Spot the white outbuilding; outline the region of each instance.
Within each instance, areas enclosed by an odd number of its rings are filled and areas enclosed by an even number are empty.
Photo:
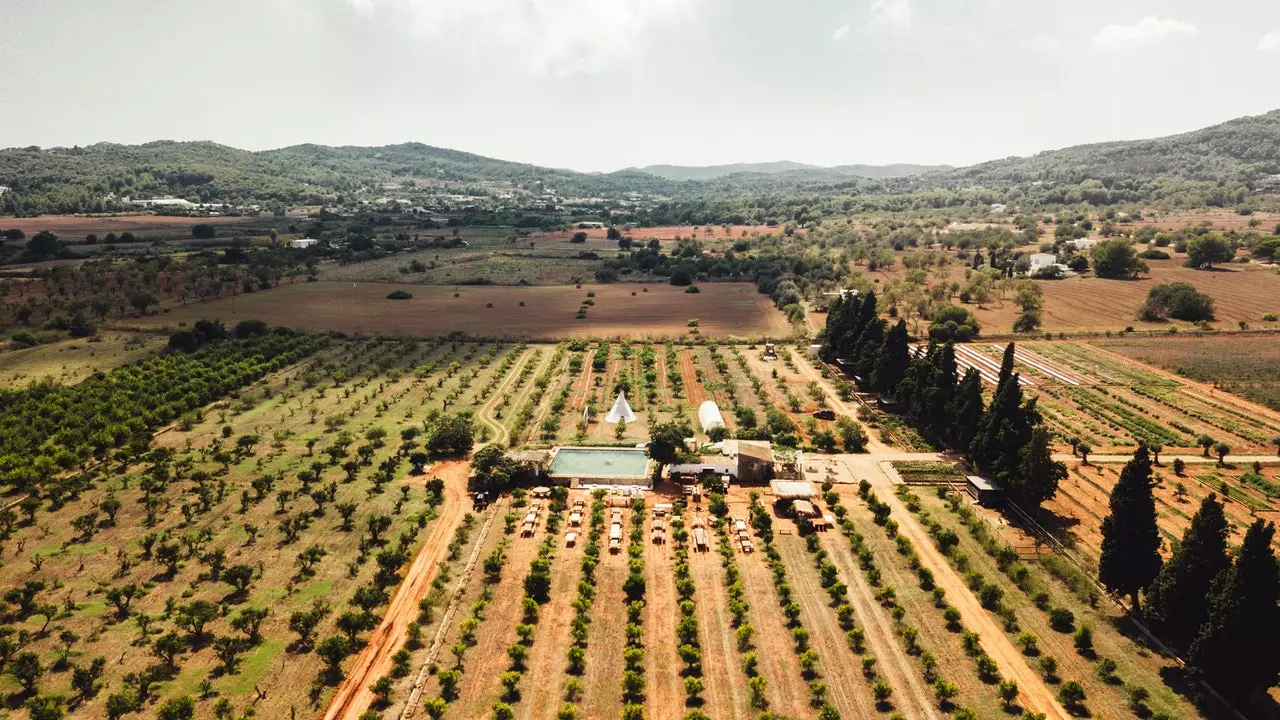
[[[290,247],[296,249],[302,249],[309,248],[317,244],[319,240],[312,238],[298,238],[300,239],[295,239],[290,242]]]
[[[718,407],[714,401],[708,400],[700,405],[698,413],[699,421],[704,432],[709,433],[713,428],[718,427],[724,428],[726,425],[722,415]]]

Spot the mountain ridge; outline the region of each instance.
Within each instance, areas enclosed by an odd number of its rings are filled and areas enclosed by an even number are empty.
[[[626,168],[625,170],[641,172],[673,181],[697,181],[714,180],[741,174],[756,174],[775,175],[794,172],[820,174],[824,173],[873,179],[890,178],[921,174],[928,172],[954,169],[947,165],[925,165],[902,163],[883,165],[851,164],[832,166],[822,166],[785,160],[779,161],[750,163],[746,162],[701,166],[662,164]]]
[[[886,196],[943,190],[958,192],[981,187],[999,194],[1015,188],[1035,193],[1049,203],[1140,201],[1161,196],[1160,184],[1201,184],[1195,197],[1219,204],[1235,203],[1280,173],[1280,109],[1260,115],[1238,118],[1190,132],[1153,139],[1104,142],[1045,151],[1029,157],[1011,157],[959,168],[902,164],[885,166],[843,165],[825,168],[787,161],[709,166],[652,166],[601,173],[585,173],[509,161],[414,142],[372,147],[301,144],[265,151],[247,151],[208,141],[154,141],[139,145],[100,143],[83,147],[41,149],[28,147],[0,150],[0,185],[10,188],[0,196],[0,214],[32,214],[56,212],[99,212],[120,201],[111,198],[176,196],[204,203],[261,204],[326,204],[375,190],[391,182],[507,183],[558,197],[621,197],[638,193],[703,202],[759,193]],[[1075,188],[1071,191],[1040,192],[1046,187]],[[674,180],[653,172],[681,176]]]

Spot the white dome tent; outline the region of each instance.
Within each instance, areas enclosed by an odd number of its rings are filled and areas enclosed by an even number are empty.
[[[616,424],[623,420],[629,424],[635,423],[638,419],[630,407],[625,397],[625,392],[620,392],[613,406],[604,419],[605,423]]]
[[[724,428],[726,425],[722,415],[718,407],[714,401],[708,400],[700,405],[698,413],[699,421],[705,433],[710,433],[713,428],[718,427]]]

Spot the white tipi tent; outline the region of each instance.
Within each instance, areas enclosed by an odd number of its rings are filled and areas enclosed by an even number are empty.
[[[625,396],[625,392],[620,392],[612,408],[603,420],[608,423],[615,424],[624,420],[629,424],[635,423],[637,418],[627,402]]]

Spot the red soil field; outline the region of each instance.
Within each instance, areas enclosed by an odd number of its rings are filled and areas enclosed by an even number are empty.
[[[0,217],[0,228],[20,228],[29,236],[46,230],[61,236],[83,237],[90,233],[96,233],[101,237],[110,232],[119,233],[128,231],[149,236],[162,235],[176,235],[189,236],[191,227],[196,224],[231,225],[253,228],[268,228],[286,219],[269,216],[249,217],[193,217],[148,215],[88,216],[66,215],[46,215],[32,218]]]
[[[654,284],[632,296],[635,285],[514,287],[472,286],[447,287],[376,283],[353,285],[343,282],[297,283],[234,298],[226,298],[208,303],[172,307],[164,313],[129,321],[143,325],[172,327],[204,318],[217,318],[229,323],[250,318],[311,331],[338,331],[354,334],[395,334],[429,336],[461,331],[475,335],[548,339],[579,337],[676,338],[687,335],[687,320],[698,317],[703,337],[784,337],[791,331],[786,319],[749,283],[711,283],[703,285],[699,294],[685,294],[680,288]],[[596,294],[585,320],[575,319],[574,314],[589,290]],[[413,299],[398,301],[384,299],[391,290],[404,290],[413,294]]]

